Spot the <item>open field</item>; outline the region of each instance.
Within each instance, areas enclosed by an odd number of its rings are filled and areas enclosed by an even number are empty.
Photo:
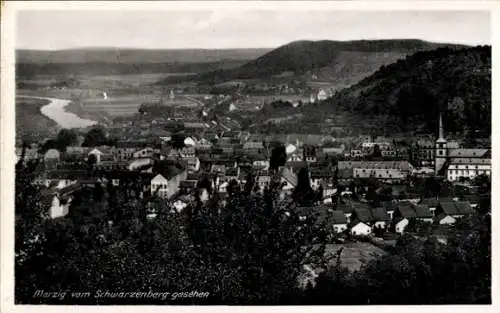
[[[117,97],[111,96],[106,100],[101,97],[99,98],[87,98],[77,102],[84,111],[91,113],[104,112],[112,117],[119,116],[129,116],[138,113],[138,110],[142,103],[147,102],[158,101],[161,97],[153,95],[142,95],[138,95],[116,96]],[[163,99],[164,105],[169,106],[183,107],[190,106],[197,106],[198,104],[182,96],[178,96],[173,100]]]
[[[183,76],[193,75],[195,73],[184,72],[186,73],[152,73],[130,74],[91,75],[68,75],[79,82],[78,88],[85,88],[105,90],[110,90],[128,88],[137,88],[137,87],[150,85],[168,77]],[[62,81],[66,75],[37,75],[28,79],[20,79],[20,82],[30,86],[36,86],[40,88],[47,88]]]
[[[152,73],[150,74],[139,74],[117,75],[106,75],[88,76],[84,76],[79,79],[81,82],[80,88],[91,88],[110,89],[132,87],[138,87],[152,84],[158,81],[167,77],[192,75],[195,73]]]
[[[55,122],[41,113],[40,108],[50,102],[43,99],[34,99],[18,96],[16,98],[16,140],[31,140],[36,141],[56,134],[59,128]]]

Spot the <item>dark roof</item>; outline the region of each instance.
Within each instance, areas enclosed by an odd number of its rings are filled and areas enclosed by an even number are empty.
[[[414,209],[416,213],[416,216],[420,218],[429,218],[433,216],[430,210],[428,205],[418,204],[420,205],[414,205]]]
[[[404,202],[403,203],[399,203],[397,206],[397,209],[402,217],[407,218],[412,218],[416,217],[416,213],[411,204],[412,203],[408,203]]]
[[[351,205],[343,203],[338,203],[336,207],[336,210],[341,211],[345,214],[346,213],[352,213],[353,211],[353,207]]]
[[[459,214],[470,214],[474,212],[469,202],[463,201],[456,201],[454,204]]]
[[[330,219],[329,219],[332,224],[345,224],[347,223],[347,219],[345,215],[342,211],[335,210],[330,212]]]
[[[356,215],[357,219],[365,223],[373,220],[373,217],[368,206],[360,203],[356,203],[355,205],[354,203],[354,214]]]
[[[168,160],[164,160],[157,163],[153,166],[153,173],[156,174],[161,174],[164,178],[168,180],[178,175],[184,171],[186,170],[182,164],[183,163]]]
[[[419,204],[426,205],[430,207],[437,207],[439,203],[439,201],[435,198],[423,198],[419,203]]]
[[[371,212],[374,221],[390,221],[390,218],[385,208],[381,207],[375,207],[377,208],[373,208]]]
[[[396,207],[395,203],[391,201],[384,201],[380,203],[382,204],[381,205],[386,211],[386,212],[390,211],[394,211]]]
[[[76,183],[63,188],[58,191],[58,193],[62,196],[70,195],[71,194],[81,189],[81,185],[78,183]]]
[[[440,214],[436,215],[435,220],[439,221],[446,217],[446,216],[450,216],[448,214],[442,213],[438,213]]]
[[[445,214],[448,215],[454,215],[459,214],[455,205],[453,202],[440,202],[439,205],[442,209]]]

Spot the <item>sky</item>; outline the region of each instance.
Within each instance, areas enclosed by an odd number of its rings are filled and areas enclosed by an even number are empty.
[[[420,39],[435,42],[457,43],[473,45],[484,44],[491,44],[490,15],[488,11],[296,11],[231,11],[227,10],[211,11],[19,11],[17,16],[16,39],[16,49],[56,50],[85,47],[109,47],[159,49],[201,48],[212,49],[237,48],[272,48],[297,40],[401,39],[405,38]]]

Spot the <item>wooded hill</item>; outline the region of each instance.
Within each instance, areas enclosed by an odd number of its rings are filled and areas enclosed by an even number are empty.
[[[299,130],[306,125],[317,125],[318,131],[327,126],[335,126],[355,129],[359,131],[372,131],[374,126],[384,133],[398,131],[405,132],[418,130],[436,133],[439,111],[443,112],[443,118],[447,132],[456,132],[487,136],[491,133],[491,46],[479,46],[470,48],[454,49],[445,47],[434,50],[418,52],[392,64],[382,67],[372,75],[352,86],[337,92],[334,97],[320,103],[296,109],[288,108],[284,110],[271,105],[267,111],[262,113],[266,118],[290,115],[290,110],[304,113],[302,119],[290,121],[292,129]],[[337,120],[336,125],[323,125],[326,117]],[[278,127],[288,129],[286,123],[282,123]]]
[[[260,57],[234,69],[213,71],[198,75],[195,80],[207,83],[217,83],[233,79],[261,79],[268,78],[274,75],[280,75],[285,72],[292,72],[295,76],[310,73],[322,76],[318,79],[338,80],[339,78],[350,81],[349,77],[354,74],[363,78],[369,75],[382,65],[390,64],[408,55],[418,51],[434,49],[441,47],[452,47],[456,48],[461,46],[408,39],[399,40],[369,40],[347,41],[296,41],[280,47],[267,53]]]
[[[491,46],[479,46],[478,47],[459,49],[441,48],[436,50],[420,52],[387,66],[383,66],[374,74],[355,85],[336,94],[334,98],[326,102],[317,109],[325,109],[329,106],[340,106],[352,112],[366,116],[389,116],[403,129],[422,128],[432,130],[436,130],[439,110],[443,112],[447,131],[477,131],[489,134],[491,130]]]

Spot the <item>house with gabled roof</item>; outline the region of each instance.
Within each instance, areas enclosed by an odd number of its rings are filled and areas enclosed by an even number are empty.
[[[175,194],[179,191],[180,182],[187,179],[187,172],[185,168],[179,163],[168,161],[162,161],[154,165],[153,172],[154,176],[150,183],[150,189],[152,195],[157,195],[162,198],[169,198]]]
[[[410,219],[413,219],[417,217],[417,215],[413,207],[412,203],[408,202],[399,202],[394,212],[394,220],[395,232],[401,234],[402,234],[407,226],[408,226]]]
[[[380,203],[383,208],[384,208],[388,215],[391,220],[392,220],[394,216],[394,212],[396,207],[396,204],[392,201],[384,201]]]
[[[386,229],[391,219],[387,213],[386,209],[382,207],[374,207],[376,208],[372,208],[371,212],[373,225],[373,228],[379,228]]]
[[[114,159],[111,148],[106,146],[101,146],[103,147],[96,147],[91,150],[88,154],[87,157],[94,156],[97,165],[101,164],[101,162],[106,161],[113,161]]]
[[[430,211],[429,206],[421,204],[417,204],[413,206],[416,213],[416,219],[419,220],[430,223],[434,222],[433,221],[434,216],[432,212]]]
[[[348,223],[351,223],[351,218],[354,211],[353,207],[350,204],[341,202],[336,205],[335,210],[343,212],[346,218]]]
[[[329,221],[328,225],[332,227],[335,233],[341,233],[347,230],[348,226],[347,223],[347,219],[343,212],[336,210],[332,210],[329,217],[328,221]]]
[[[351,217],[351,220],[355,221],[356,220],[363,222],[368,225],[371,225],[373,220],[373,216],[372,216],[370,208],[367,204],[354,202],[353,204],[352,202],[353,208],[353,213]]]
[[[473,214],[474,212],[469,202],[464,201],[440,201],[436,210],[436,217],[437,221],[441,224],[454,224],[457,219],[461,218],[466,215]]]
[[[463,215],[461,216],[473,214],[474,212],[470,203],[466,201],[455,201],[454,203],[457,210],[459,214]]]
[[[366,236],[371,235],[372,231],[372,227],[369,225],[365,223],[358,220],[357,220],[355,221],[354,221],[349,224],[350,230],[351,235],[356,236]]]
[[[433,216],[435,216],[435,211],[439,203],[439,200],[435,198],[424,198],[417,204],[425,205],[429,207],[429,209]]]
[[[312,145],[304,145],[303,150],[303,157],[306,162],[311,163],[316,162],[317,160],[316,147]]]
[[[456,220],[462,216],[457,210],[456,206],[455,205],[452,201],[448,202],[440,202],[437,207],[436,210],[436,214],[435,218],[438,223],[441,224],[449,224],[447,225],[453,224],[457,221]]]
[[[280,181],[282,185],[282,190],[287,191],[292,191],[297,185],[297,176],[287,167],[282,167],[279,169]]]
[[[73,199],[74,193],[81,189],[81,185],[77,184],[73,184],[62,188],[54,188],[45,190],[41,192],[41,205],[48,211],[46,216],[53,219],[66,216],[69,212],[69,208]]]

